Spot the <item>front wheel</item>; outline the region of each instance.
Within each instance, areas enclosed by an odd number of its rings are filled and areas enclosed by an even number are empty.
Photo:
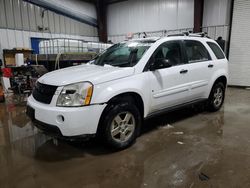
[[[218,111],[221,107],[223,104],[225,96],[225,87],[223,83],[219,82],[215,84],[212,89],[208,100],[208,110],[212,112]]]
[[[103,138],[108,145],[116,149],[122,149],[126,148],[132,144],[135,140],[138,134],[138,130],[141,124],[141,116],[139,111],[135,105],[129,102],[122,102],[121,104],[117,104],[113,105],[112,106],[105,115],[102,125],[102,133],[101,133]]]

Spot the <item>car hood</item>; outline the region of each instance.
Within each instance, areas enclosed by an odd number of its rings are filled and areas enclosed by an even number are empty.
[[[110,66],[99,66],[91,64],[87,64],[89,65],[83,65],[66,68],[54,71],[46,74],[37,80],[41,83],[50,85],[61,86],[79,82],[88,81],[94,84],[98,84],[121,78],[127,77],[133,74],[134,74],[134,68],[132,67],[122,68]]]

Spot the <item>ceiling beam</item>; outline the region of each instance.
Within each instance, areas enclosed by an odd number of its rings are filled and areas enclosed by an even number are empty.
[[[113,4],[127,1],[129,0],[108,0],[107,3],[108,4]]]
[[[83,13],[79,12],[72,11],[63,6],[57,5],[59,4],[54,4],[51,2],[47,0],[23,0],[25,1],[33,4],[44,8],[52,11],[56,13],[60,14],[64,16],[69,17],[76,20],[81,22],[92,26],[97,27],[97,21],[96,19],[89,16]]]

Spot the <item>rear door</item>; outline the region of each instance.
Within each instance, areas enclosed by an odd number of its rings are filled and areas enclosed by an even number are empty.
[[[184,43],[184,47],[188,61],[187,68],[189,70],[190,92],[190,98],[192,101],[206,97],[206,93],[209,86],[209,82],[211,78],[214,71],[214,63],[211,58],[209,53],[203,43],[197,40],[186,40],[182,43]]]

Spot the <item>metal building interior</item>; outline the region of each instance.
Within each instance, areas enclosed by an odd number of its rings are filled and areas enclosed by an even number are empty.
[[[250,120],[250,34],[250,1],[246,0],[0,0],[0,177],[0,188],[55,187],[113,188],[162,187],[250,187]],[[208,55],[209,71],[218,67],[226,71],[214,79],[211,74],[207,79],[213,79],[212,85],[207,81],[207,98],[197,104],[186,101],[184,105],[178,103],[178,96],[170,97],[178,92],[190,92],[184,98],[192,97],[192,90],[198,87],[204,87],[204,79],[201,85],[189,85],[183,91],[175,90],[180,86],[179,77],[174,77],[171,81],[175,84],[150,98],[150,92],[154,93],[156,88],[165,86],[164,81],[158,85],[150,79],[150,72],[155,73],[154,79],[160,78],[162,72],[153,67],[152,59],[157,50],[172,37],[180,42],[183,64],[191,65],[188,50],[184,53],[189,38],[203,42]],[[133,58],[127,68],[112,65],[113,59],[105,63],[105,58],[112,54],[116,57],[118,52],[122,54],[117,59],[121,64],[124,59],[124,52],[111,50],[122,48],[127,45],[129,52],[128,59]],[[166,58],[159,70],[168,70],[167,75],[178,66],[169,65],[170,60]],[[213,112],[208,112],[207,107],[210,103],[211,95],[217,103],[222,97],[220,107],[213,106]],[[200,69],[193,77],[208,74],[205,70]],[[119,129],[119,138],[113,135],[116,125]],[[215,43],[218,50],[214,51],[209,42]],[[190,69],[190,73],[198,63],[196,61]],[[216,55],[223,50],[222,58]],[[158,100],[166,94],[165,101]],[[140,63],[146,66],[141,71]],[[147,49],[140,54],[141,47]],[[221,83],[225,85],[216,88]],[[226,61],[226,68],[222,66]],[[51,117],[56,114],[55,120]],[[221,61],[221,67],[217,63]]]

